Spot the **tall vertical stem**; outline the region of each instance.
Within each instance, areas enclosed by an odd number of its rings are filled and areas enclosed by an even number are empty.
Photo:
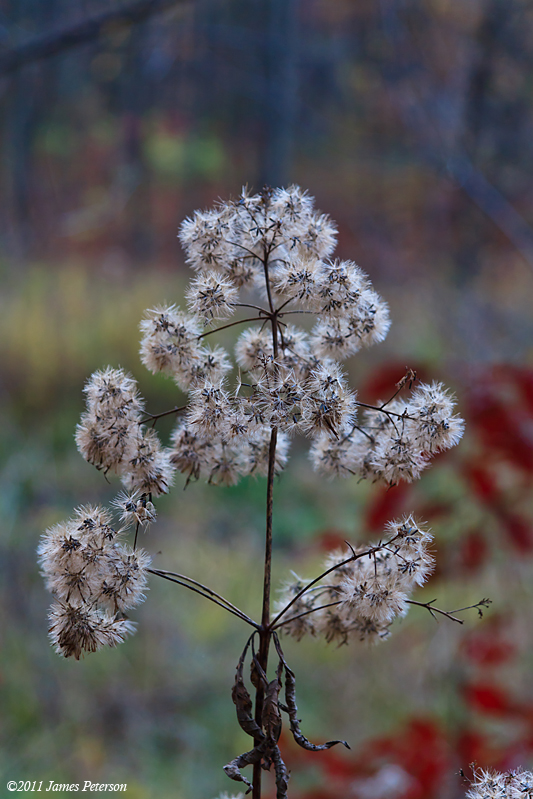
[[[267,672],[269,650],[271,638],[270,623],[270,602],[271,580],[272,545],[273,490],[275,471],[275,461],[277,438],[277,427],[272,427],[269,451],[269,463],[267,485],[266,520],[265,553],[262,614],[259,635],[260,640],[258,656],[258,660],[263,670]],[[262,682],[258,681],[256,689],[255,704],[255,720],[262,727],[262,720],[264,696],[264,688]],[[253,777],[253,790],[252,799],[261,799],[261,777],[262,773],[261,762],[254,764]],[[257,739],[255,745],[260,744]]]
[[[265,550],[263,596],[261,626],[259,633],[259,644],[258,661],[264,672],[267,672],[269,650],[271,638],[270,621],[270,606],[272,546],[273,493],[278,426],[274,425],[271,430],[267,485]],[[271,313],[271,323],[274,361],[278,353],[278,324],[277,313],[274,308],[270,287],[268,270],[269,252],[265,246],[263,263],[268,300]],[[264,698],[264,687],[259,677],[257,684],[255,700],[255,720],[261,728],[262,721]],[[261,799],[262,761],[253,765],[253,788],[252,799]],[[256,747],[260,742],[256,739],[254,743]]]

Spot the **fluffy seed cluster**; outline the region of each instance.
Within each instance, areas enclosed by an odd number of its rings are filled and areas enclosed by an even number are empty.
[[[335,223],[315,209],[313,198],[296,186],[253,194],[243,191],[240,197],[195,214],[181,225],[180,239],[195,275],[186,293],[186,311],[173,304],[149,309],[141,323],[141,361],[150,371],[170,376],[188,399],[174,408],[178,420],[168,447],[163,447],[154,429],[143,424],[159,417],[146,414],[135,380],[118,367],[95,371],[85,387],[87,407],[76,430],[76,442],[83,457],[101,471],[117,473],[126,490],[113,502],[123,526],[146,526],[157,518],[153,498],[170,490],[176,469],[190,481],[202,478],[216,485],[235,485],[243,476],[282,472],[287,463],[291,438],[297,432],[309,438],[312,467],[327,477],[356,475],[391,484],[417,478],[433,454],[456,444],[463,433],[463,421],[454,414],[454,400],[441,384],[419,385],[407,399],[395,397],[375,407],[364,406],[349,385],[341,362],[362,348],[384,340],[390,325],[387,306],[357,264],[332,258],[336,242]],[[46,532],[39,554],[47,583],[58,601],[51,614],[51,636],[62,654],[75,656],[121,640],[131,627],[120,614],[142,595],[147,556],[118,542],[104,510],[80,510],[75,519]],[[390,549],[375,546],[370,556],[356,558],[332,572],[328,582],[302,594],[291,609],[305,615],[285,625],[297,637],[311,631],[342,643],[350,637],[376,641],[386,636],[392,619],[405,611],[409,590],[426,575],[432,562],[425,549],[430,538],[407,519],[394,533]],[[209,336],[220,329],[253,322],[239,332],[234,349],[235,365],[224,347],[212,345]],[[286,590],[287,597],[294,597],[306,585],[297,579]],[[413,545],[398,531],[412,528]],[[319,612],[317,603],[337,605]]]
[[[433,557],[428,549],[433,539],[411,516],[401,521],[389,523],[383,543],[356,549],[340,550],[330,553],[324,564],[324,577],[304,591],[310,582],[297,577],[285,585],[277,610],[277,614],[293,602],[284,614],[286,622],[281,628],[299,641],[306,634],[325,636],[326,641],[344,644],[353,639],[369,643],[376,643],[388,637],[390,625],[396,617],[406,615],[409,598],[415,587],[423,584],[433,569]]]
[[[88,462],[105,471],[113,470],[119,474],[123,483],[129,490],[156,496],[167,492],[173,480],[174,467],[171,462],[171,452],[163,448],[155,431],[151,429],[145,429],[141,424],[143,402],[139,396],[135,380],[121,369],[108,368],[94,372],[85,387],[87,410],[82,416],[75,435],[78,450]]]
[[[188,312],[171,305],[149,311],[142,323],[141,360],[153,372],[166,372],[189,397],[187,408],[172,437],[171,463],[190,479],[204,478],[215,484],[233,484],[247,474],[267,474],[270,432],[277,427],[276,472],[286,466],[290,437],[297,431],[311,438],[310,458],[315,469],[328,476],[358,475],[390,483],[417,478],[433,453],[456,444],[462,433],[462,421],[453,414],[453,400],[440,384],[419,387],[408,401],[396,401],[358,415],[357,393],[350,389],[340,362],[364,347],[383,340],[390,325],[387,305],[373,288],[367,276],[355,263],[331,258],[336,242],[335,224],[314,209],[313,198],[296,186],[251,195],[245,190],[239,198],[195,214],[181,225],[180,237],[188,262],[197,274],[187,291]],[[231,359],[223,348],[210,349],[205,343],[214,319],[227,319],[239,305],[246,308],[246,316],[257,315],[256,325],[242,330],[235,345],[235,358],[239,373],[236,385],[230,383]],[[314,320],[307,330],[284,320],[293,312]],[[238,301],[239,293],[248,291],[253,301]]]
[[[244,799],[245,795],[244,793],[234,794],[231,795],[226,792],[224,792],[217,797],[217,799]]]
[[[533,799],[533,773],[519,768],[505,773],[480,769],[476,770],[470,789],[466,794],[467,799]]]
[[[134,551],[121,541],[125,531],[112,528],[110,512],[100,507],[80,507],[72,519],[48,529],[42,537],[38,550],[39,560],[46,585],[56,599],[49,613],[50,626],[49,633],[57,652],[66,657],[74,656],[78,660],[82,651],[93,652],[105,646],[114,646],[123,641],[126,635],[134,631],[134,625],[124,616],[124,611],[131,609],[144,600],[147,586],[147,570],[151,560],[146,552],[138,549]]]
[[[411,482],[419,477],[422,470],[428,466],[432,455],[456,445],[463,435],[464,421],[453,413],[454,405],[453,396],[439,383],[429,384],[419,384],[407,401],[396,399],[387,403],[380,403],[376,409],[367,409],[348,435],[335,440],[324,436],[318,437],[311,448],[310,456],[316,470],[327,476],[347,476],[354,474],[391,484],[401,481]]]

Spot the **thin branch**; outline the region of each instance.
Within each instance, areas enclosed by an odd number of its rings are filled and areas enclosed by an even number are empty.
[[[351,430],[347,435],[343,437],[339,443],[341,444],[348,440],[354,431],[357,430],[367,437],[373,445],[375,442],[375,438],[366,431],[358,425],[354,424]]]
[[[151,414],[145,410],[146,417],[139,422],[139,424],[143,424],[149,421],[156,421],[161,418],[175,413],[179,413],[187,409],[187,405],[177,407],[158,414]]]
[[[278,315],[283,309],[285,307],[296,298],[293,297],[289,297],[277,310]]]
[[[225,329],[230,328],[236,325],[254,321],[264,321],[268,321],[268,316],[266,320],[264,320],[263,317],[252,317],[254,318],[249,318],[238,320],[208,331],[198,336],[199,339],[203,338],[207,336]]]
[[[481,618],[483,614],[481,609],[482,607],[487,608],[493,602],[489,598],[485,598],[476,603],[472,605],[450,611],[452,613],[457,613],[472,609],[476,609]]]
[[[242,307],[251,308],[263,313],[268,317],[270,316],[270,312],[268,310],[261,307],[253,304],[241,303],[235,303],[234,305],[237,307]]]
[[[276,309],[274,307],[271,288],[269,279],[268,268],[268,264],[266,260],[263,263],[264,272],[266,287],[268,301],[271,314],[273,315],[277,313]]]
[[[291,617],[275,625],[272,629],[273,631],[282,627],[292,622],[305,616],[324,609],[342,604],[342,601],[337,601],[313,608]]]
[[[208,599],[252,626],[257,629],[260,627],[258,625],[241,612],[237,612],[228,606],[220,602],[209,594],[204,592],[185,582],[172,577],[158,570],[151,569],[147,569],[148,572],[167,580],[187,588],[192,591]]]
[[[140,522],[138,521],[137,521],[135,533],[133,549],[135,551],[136,549],[138,534],[140,526]]]
[[[290,310],[284,312],[278,315],[283,316],[290,314],[314,314],[315,312],[308,310]]]
[[[77,46],[96,39],[100,36],[103,29],[115,21],[130,24],[139,24],[155,14],[160,13],[184,1],[182,0],[137,0],[120,7],[82,20],[69,26],[36,36],[4,53],[0,58],[0,74],[9,74],[17,71],[26,64],[62,53]]]
[[[409,384],[409,389],[411,389],[414,382],[416,381],[417,375],[416,371],[408,368],[407,372],[396,385],[397,390],[394,393],[388,400],[381,405],[382,410],[395,399],[397,395],[401,392],[406,385]]]
[[[436,607],[432,604],[435,600],[424,603],[412,600],[406,600],[407,603],[421,607],[426,608],[435,619],[435,613],[442,615],[462,625],[465,621],[454,616],[453,616],[451,612],[444,611]]]
[[[278,621],[297,600],[313,586],[329,574],[344,565],[367,556],[369,556],[389,545],[400,536],[397,535],[392,538],[383,544],[379,544],[361,553],[355,553],[348,558],[331,567],[308,583],[302,590],[298,592],[282,610],[276,616],[271,623],[271,626],[277,625]]]
[[[355,400],[355,404],[361,407],[367,408],[375,411],[383,413],[389,416],[394,416],[402,419],[406,419],[410,420],[417,421],[415,417],[412,417],[404,413],[400,414],[389,410],[382,406],[376,406]]]
[[[225,243],[229,244],[229,245],[238,247],[246,251],[249,255],[249,256],[254,258],[260,261],[262,259],[254,251],[244,245],[240,244],[239,242],[235,242],[224,239],[220,239]]]
[[[435,619],[434,613],[438,613],[460,624],[464,624],[464,620],[457,618],[453,614],[472,609],[476,609],[481,613],[480,607],[485,607],[492,601],[488,599],[483,599],[478,603],[451,611],[444,611],[436,607],[432,604],[435,600],[424,603],[412,600],[405,600],[409,604],[416,605],[427,609]],[[319,606],[298,614],[280,622],[272,627],[273,631],[282,627],[292,622],[305,616],[324,609],[342,604],[341,600]],[[382,548],[387,549],[387,547]]]
[[[266,506],[266,522],[263,591],[261,623],[259,634],[259,648],[256,666],[267,672],[271,635],[270,602],[272,562],[273,495],[276,466],[276,452],[278,431],[277,426],[272,426],[271,431],[269,449]],[[269,255],[265,246],[263,264],[270,316],[274,360],[278,357],[278,317],[274,307],[269,279],[268,261]],[[263,716],[265,697],[265,690],[262,684],[256,685],[254,718],[261,729],[263,722]],[[253,766],[253,799],[261,799],[262,765],[262,756]],[[261,742],[259,738],[254,737],[254,746],[258,747]]]
[[[185,575],[166,570],[159,569],[158,573],[168,575],[188,582],[203,590],[223,602],[235,611],[241,614],[245,620],[252,623],[256,626],[259,627],[249,616],[228,600],[213,590],[201,583]]]

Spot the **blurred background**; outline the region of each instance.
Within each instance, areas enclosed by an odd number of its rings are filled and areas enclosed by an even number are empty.
[[[118,491],[76,453],[72,434],[83,407],[82,386],[92,370],[110,364],[132,370],[153,413],[180,402],[171,383],[148,374],[138,359],[138,323],[145,307],[181,301],[188,274],[175,234],[183,218],[241,190],[299,183],[339,225],[338,256],[357,261],[391,307],[393,325],[388,341],[350,360],[350,376],[364,402],[389,396],[407,367],[454,387],[468,429],[460,448],[438,458],[419,484],[390,489],[353,482],[323,483],[311,472],[303,442],[295,442],[290,466],[275,488],[276,583],[295,572],[313,577],[325,553],[345,539],[360,543],[379,536],[386,521],[412,510],[436,532],[437,573],[418,598],[452,610],[489,596],[494,602],[481,621],[471,612],[462,627],[414,608],[389,641],[370,651],[356,645],[335,649],[319,641],[285,642],[286,654],[297,676],[303,730],[313,741],[347,738],[352,752],[302,753],[284,738],[293,799],[455,799],[465,794],[460,768],[533,766],[533,613],[533,182],[533,5],[524,0],[5,0],[0,3],[1,202],[0,213],[0,470],[0,772],[3,780],[127,782],[130,798],[212,799],[232,787],[221,767],[249,745],[237,726],[230,694],[235,665],[247,634],[234,619],[177,586],[152,582],[148,601],[135,614],[138,634],[120,647],[74,662],[56,657],[46,640],[48,598],[34,559],[40,533],[84,502],[108,502]],[[259,614],[265,480],[247,480],[231,489],[179,481],[174,492],[159,502],[160,520],[143,542],[159,564],[207,583],[253,615]]]

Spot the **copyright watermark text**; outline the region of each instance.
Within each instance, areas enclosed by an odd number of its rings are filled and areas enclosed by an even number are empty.
[[[82,783],[73,784],[67,783],[58,783],[54,781],[26,781],[22,780],[16,781],[12,780],[7,783],[7,789],[11,792],[52,792],[56,793],[63,792],[127,792],[127,784],[123,783],[98,783],[87,780]]]

